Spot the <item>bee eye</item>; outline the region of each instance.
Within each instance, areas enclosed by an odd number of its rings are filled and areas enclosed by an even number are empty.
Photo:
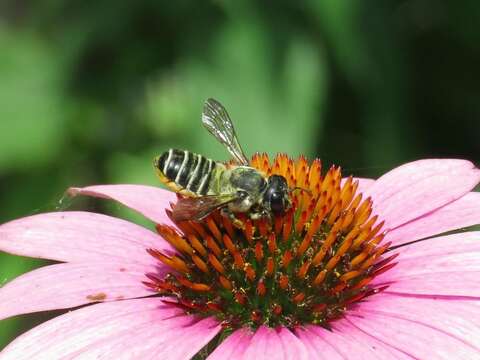
[[[284,211],[284,204],[283,197],[282,193],[278,192],[273,192],[270,197],[270,206],[273,212],[278,213]]]
[[[271,197],[271,201],[277,201],[281,199],[282,198],[282,194],[279,192],[275,192],[273,193],[272,193]]]

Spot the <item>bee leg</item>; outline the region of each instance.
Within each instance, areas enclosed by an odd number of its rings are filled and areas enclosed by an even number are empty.
[[[241,220],[237,218],[233,212],[227,207],[221,209],[221,215],[227,217],[231,220],[233,225],[238,228],[243,230],[244,228],[244,224]]]
[[[271,214],[264,209],[262,209],[260,210],[254,211],[249,214],[249,217],[253,220],[257,220],[262,218],[266,218],[271,222],[269,223],[273,223],[273,219],[272,214]]]
[[[258,212],[252,212],[254,213],[250,213],[249,216],[252,220],[257,220],[263,217],[264,215],[262,213]]]

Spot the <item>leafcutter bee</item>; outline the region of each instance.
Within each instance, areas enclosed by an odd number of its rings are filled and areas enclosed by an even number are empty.
[[[219,142],[225,146],[233,158],[232,162],[227,163],[217,162],[200,155],[184,150],[170,149],[154,159],[154,166],[161,181],[173,190],[182,195],[174,207],[172,213],[173,219],[177,221],[192,220],[200,220],[207,216],[216,209],[222,209],[222,214],[236,220],[235,213],[244,213],[253,219],[257,219],[283,213],[291,207],[290,191],[286,180],[283,176],[275,175],[268,176],[262,172],[250,166],[248,161],[238,141],[233,124],[225,108],[217,101],[209,98],[204,105],[202,116],[202,122],[205,127]]]

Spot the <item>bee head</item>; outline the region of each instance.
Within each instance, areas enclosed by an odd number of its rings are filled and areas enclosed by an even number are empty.
[[[286,179],[282,176],[277,175],[273,175],[268,178],[268,184],[263,196],[263,203],[269,207],[271,211],[275,214],[280,214],[285,212],[289,208],[291,204],[289,196],[289,190],[288,185]]]

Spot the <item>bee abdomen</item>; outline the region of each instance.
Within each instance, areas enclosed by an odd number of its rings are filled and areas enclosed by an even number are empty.
[[[209,189],[209,185],[212,174],[216,164],[213,160],[207,158],[201,155],[187,151],[174,149],[170,149],[155,159],[155,167],[168,181],[172,182],[179,187],[195,194],[200,195],[206,195]]]

